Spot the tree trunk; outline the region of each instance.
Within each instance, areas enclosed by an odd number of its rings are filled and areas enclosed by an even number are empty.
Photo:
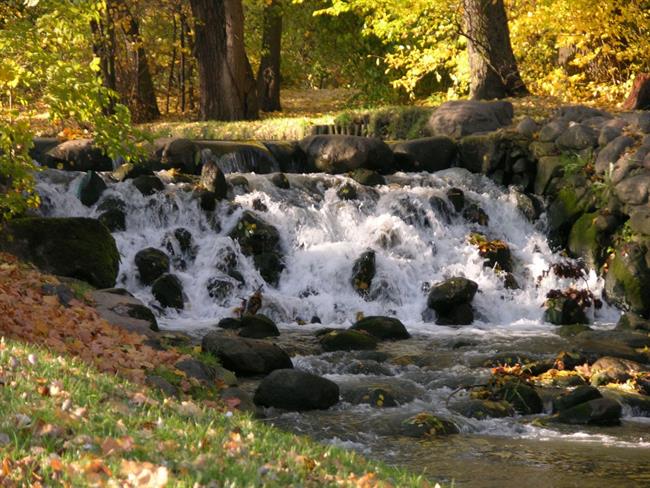
[[[529,93],[520,75],[510,42],[508,22],[503,0],[463,0],[464,10],[464,34],[468,40],[468,45],[471,77],[470,86],[470,94],[472,99],[497,99],[512,96],[524,96]]]
[[[260,109],[268,112],[281,110],[280,97],[280,86],[281,78],[280,74],[281,52],[282,18],[280,7],[277,0],[272,0],[270,4],[267,3],[264,9],[261,59],[257,76],[257,85]]]
[[[154,120],[160,116],[155,90],[148,64],[147,56],[145,51],[140,33],[138,21],[131,12],[124,0],[119,0],[120,6],[120,13],[125,19],[125,33],[128,40],[134,47],[135,59],[135,84],[132,88],[132,92],[128,98],[128,103],[133,113],[134,121],[139,122],[148,122]]]
[[[197,60],[200,84],[200,117],[204,120],[214,119],[219,120],[232,120],[253,119],[258,117],[258,108],[256,88],[251,67],[245,52],[243,34],[244,30],[241,0],[190,0],[191,7],[195,22],[194,54]]]
[[[639,73],[635,78],[632,89],[628,97],[621,107],[626,110],[650,110],[650,73]]]
[[[98,22],[94,20],[90,22],[93,39],[92,47],[94,55],[100,60],[100,70],[103,86],[117,93],[117,82],[115,56],[116,56],[116,42],[114,24],[114,7],[111,1],[106,1],[106,9],[104,17]],[[106,109],[107,113],[113,113],[114,102],[112,101]]]

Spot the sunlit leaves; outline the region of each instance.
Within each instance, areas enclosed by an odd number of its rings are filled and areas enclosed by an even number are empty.
[[[46,112],[52,122],[64,127],[74,127],[96,131],[95,141],[112,158],[122,157],[127,160],[138,155],[138,142],[143,136],[131,128],[130,113],[122,106],[114,103],[116,95],[103,86],[97,69],[98,63],[92,49],[91,21],[97,19],[105,5],[104,0],[12,0],[0,7],[0,51],[3,55],[0,63],[0,160],[0,219],[21,213],[26,207],[38,205],[31,175],[33,164],[28,152],[31,144],[31,129],[27,121],[37,110]],[[113,103],[116,108],[110,115],[106,108]]]

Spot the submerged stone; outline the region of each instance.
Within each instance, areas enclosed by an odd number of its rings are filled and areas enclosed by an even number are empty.
[[[350,327],[350,330],[357,331],[364,331],[380,340],[398,340],[410,338],[410,335],[402,322],[398,318],[379,316],[369,316],[358,321]]]
[[[332,381],[307,372],[293,369],[280,369],[274,371],[262,380],[254,395],[254,401],[257,405],[280,408],[286,410],[299,411],[319,409],[326,409],[339,402],[339,387]]]

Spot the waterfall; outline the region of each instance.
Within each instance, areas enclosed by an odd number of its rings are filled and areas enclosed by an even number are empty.
[[[47,169],[38,175],[38,189],[45,203],[42,212],[49,216],[98,216],[103,202],[117,198],[125,204],[126,230],[113,233],[122,259],[117,286],[124,287],[157,311],[162,327],[196,331],[215,325],[222,317],[232,316],[235,308],[261,286],[263,295],[263,312],[287,328],[318,317],[324,326],[348,326],[359,315],[392,315],[403,321],[411,333],[443,333],[450,329],[423,321],[422,313],[426,306],[426,288],[439,280],[460,275],[479,283],[479,292],[474,299],[476,318],[471,330],[527,334],[553,330],[542,318],[546,292],[572,284],[551,274],[538,279],[551,264],[566,259],[548,248],[541,221],[533,224],[518,210],[515,192],[499,187],[486,177],[457,168],[434,173],[398,174],[388,177],[385,186],[363,187],[344,176],[288,174],[289,190],[274,186],[269,175],[245,174],[249,192],[235,186],[233,200],[220,202],[213,215],[202,211],[188,184],[167,184],[164,191],[145,197],[128,181],[111,184],[97,204],[85,208],[74,194],[82,174]],[[244,210],[250,210],[279,231],[285,266],[277,287],[266,284],[251,261],[228,236]],[[172,255],[172,271],[181,280],[187,300],[183,311],[158,308],[149,288],[140,284],[134,262],[136,252],[154,246]],[[513,274],[521,289],[506,289],[503,279],[485,265],[475,246],[467,242],[469,233],[477,231],[508,243],[515,263]],[[453,187],[462,189],[466,200],[480,206],[490,218],[487,226],[469,223],[459,214],[448,215],[435,203],[446,199],[446,191]],[[368,294],[374,299],[367,301],[355,293],[350,283],[353,262],[367,249],[375,250],[377,271]],[[192,235],[193,255],[182,257],[172,234],[181,227]],[[580,285],[600,296],[602,282],[592,271]],[[344,183],[356,186],[359,198],[351,200],[340,199],[336,190]],[[618,312],[608,306],[596,312],[595,322],[614,322]],[[211,297],[207,285],[215,280],[230,283],[218,298]],[[224,260],[234,258],[240,282],[224,272]],[[228,180],[243,176],[233,172]]]

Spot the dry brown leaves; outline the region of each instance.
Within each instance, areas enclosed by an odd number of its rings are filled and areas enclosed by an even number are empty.
[[[58,353],[72,354],[95,366],[102,372],[118,374],[132,381],[142,383],[148,371],[161,364],[173,365],[181,356],[176,351],[158,351],[144,344],[144,337],[112,325],[101,318],[93,308],[78,300],[72,300],[68,308],[61,305],[56,297],[42,295],[41,286],[44,282],[57,283],[56,278],[41,273],[24,265],[11,255],[0,253],[0,335],[48,347]]]

